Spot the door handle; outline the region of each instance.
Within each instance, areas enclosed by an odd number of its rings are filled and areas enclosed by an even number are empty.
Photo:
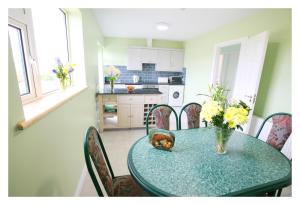
[[[249,98],[249,102],[253,102],[252,101],[253,96],[251,95],[245,95],[245,97]]]

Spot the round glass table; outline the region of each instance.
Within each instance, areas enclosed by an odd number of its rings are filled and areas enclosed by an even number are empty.
[[[147,191],[152,195],[161,196],[234,196],[245,195],[252,196],[282,188],[291,184],[291,165],[289,160],[280,152],[264,142],[251,136],[235,131],[229,140],[227,146],[227,153],[223,155],[217,154],[215,150],[215,133],[213,128],[201,128],[194,129],[171,131],[176,135],[175,144],[171,152],[162,150],[156,149],[149,143],[148,136],[143,137],[136,142],[131,148],[128,155],[128,168],[133,178]]]

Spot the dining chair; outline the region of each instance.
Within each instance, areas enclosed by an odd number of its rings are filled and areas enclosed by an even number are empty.
[[[171,106],[164,104],[160,104],[151,108],[148,113],[146,119],[146,133],[148,136],[149,132],[149,118],[152,116],[156,117],[155,118],[155,124],[156,128],[162,129],[169,130],[170,118],[171,113],[173,112],[175,116],[176,122],[176,127],[177,131],[179,129],[178,124],[178,117],[176,112]]]
[[[187,116],[188,125],[188,129],[197,128],[199,128],[200,124],[200,114],[202,107],[200,104],[193,102],[188,104],[187,104],[184,106],[182,108],[179,115],[179,130],[181,130],[182,126],[182,116],[183,112],[185,112]]]
[[[272,114],[265,119],[259,129],[256,135],[256,138],[260,138],[263,129],[266,125],[267,122],[272,121],[272,126],[266,140],[266,142],[279,151],[281,151],[284,145],[290,136],[292,132],[292,115],[288,113],[278,112],[280,113],[276,113]],[[279,190],[272,192],[267,193],[266,195],[273,196],[280,196],[283,189],[279,189]]]
[[[260,138],[261,132],[265,126],[268,121],[272,120],[272,126],[270,131],[268,134],[266,142],[272,146],[276,149],[280,151],[291,134],[292,132],[292,115],[288,113],[285,113],[281,112],[279,113],[275,113],[267,117],[263,122],[258,131],[256,135],[256,138]]]
[[[95,127],[90,126],[87,131],[84,142],[84,152],[86,164],[87,168],[92,180],[98,194],[98,196],[104,196],[92,167],[91,159],[92,159],[94,166],[97,171],[99,177],[106,192],[108,196],[149,196],[149,194],[142,189],[133,179],[131,175],[127,175],[115,177],[107,155],[102,141],[100,135]]]

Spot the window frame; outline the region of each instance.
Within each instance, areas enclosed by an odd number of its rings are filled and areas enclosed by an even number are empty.
[[[41,78],[39,71],[39,65],[37,55],[36,56],[35,36],[33,28],[33,21],[32,16],[31,9],[21,9],[8,15],[8,26],[10,25],[17,28],[21,30],[21,32],[23,43],[24,55],[27,71],[29,87],[30,93],[25,95],[20,95],[23,105],[25,105],[41,99],[45,97],[50,96],[60,91],[60,88],[46,93],[42,93]],[[65,38],[67,42],[67,54],[69,63],[71,61],[70,38],[69,31],[69,27],[68,12],[64,9],[58,8],[63,14],[65,18],[64,19],[65,28],[66,28]]]
[[[9,16],[8,25],[16,28],[20,30],[21,34],[22,41],[23,55],[25,63],[26,69],[27,78],[29,89],[29,93],[27,94],[21,95],[19,92],[23,104],[31,102],[35,99],[37,98],[36,86],[37,84],[35,80],[35,74],[33,66],[34,62],[30,51],[30,46],[28,36],[28,26],[24,23],[18,21],[10,17]]]

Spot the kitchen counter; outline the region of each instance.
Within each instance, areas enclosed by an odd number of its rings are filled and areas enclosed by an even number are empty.
[[[136,83],[126,82],[115,82],[115,84],[119,84],[132,85],[186,85],[183,83],[171,83],[173,84],[169,83],[165,83],[151,82],[140,82]],[[109,85],[110,84],[106,82],[105,85]]]
[[[136,89],[132,92],[134,93],[128,93],[127,89],[116,89],[115,88],[114,93],[109,92],[111,91],[98,92],[97,95],[111,95],[128,94],[161,94],[163,93],[158,90],[159,89],[152,88],[146,88],[142,89]]]

